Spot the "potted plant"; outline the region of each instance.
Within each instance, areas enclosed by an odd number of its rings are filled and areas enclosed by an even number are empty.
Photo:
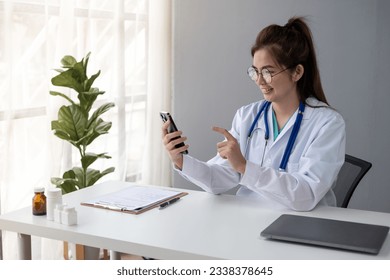
[[[55,91],[50,91],[50,95],[63,97],[69,104],[61,106],[58,112],[58,119],[51,122],[51,128],[57,137],[68,142],[72,145],[79,151],[81,166],[76,166],[63,173],[62,178],[55,177],[51,178],[51,182],[57,187],[62,189],[63,194],[69,193],[84,188],[94,185],[100,178],[114,171],[114,167],[108,168],[101,172],[89,167],[98,159],[107,159],[112,158],[105,153],[94,153],[87,151],[88,146],[97,138],[103,134],[107,134],[113,123],[104,121],[100,116],[116,105],[112,102],[106,103],[93,110],[94,103],[99,95],[103,95],[104,91],[92,86],[94,82],[100,75],[100,70],[95,74],[90,77],[87,76],[87,70],[90,53],[88,53],[81,61],[77,62],[75,58],[69,55],[63,57],[61,61],[62,69],[55,69],[59,74],[51,79],[51,83],[55,86],[64,87],[72,89],[77,93],[77,98],[72,98],[63,93]],[[75,249],[76,255],[81,251],[84,259],[98,259],[100,250],[101,249],[79,245],[76,245]],[[68,243],[64,241],[64,257],[68,259]]]
[[[98,137],[104,134],[107,134],[111,127],[112,123],[104,121],[100,116],[116,105],[110,102],[103,104],[92,112],[91,111],[98,96],[105,93],[92,85],[100,74],[100,70],[95,74],[90,77],[87,76],[87,69],[90,53],[88,53],[81,61],[77,62],[75,58],[69,55],[63,57],[61,61],[62,65],[62,69],[55,69],[60,73],[51,79],[53,86],[65,87],[70,88],[77,92],[77,100],[73,99],[62,93],[55,91],[49,91],[52,96],[61,96],[71,104],[61,106],[58,112],[58,120],[51,121],[51,128],[57,137],[68,142],[72,145],[79,151],[81,166],[77,166],[65,172],[61,178],[55,177],[51,178],[51,182],[58,187],[62,189],[63,194],[69,193],[83,188],[91,186],[102,177],[114,171],[114,167],[108,168],[101,172],[89,167],[98,159],[105,159],[112,158],[105,153],[95,153],[87,152],[87,147]]]

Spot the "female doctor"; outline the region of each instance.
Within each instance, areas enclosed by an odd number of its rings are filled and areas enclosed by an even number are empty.
[[[253,64],[248,70],[248,75],[258,86],[265,99],[242,107],[236,112],[230,132],[223,128],[213,127],[214,131],[223,135],[225,140],[217,144],[217,155],[206,163],[182,153],[189,147],[174,148],[177,144],[187,141],[181,131],[167,133],[168,121],[162,126],[163,142],[176,169],[181,175],[206,191],[216,194],[223,192],[240,185],[237,195],[257,198],[262,206],[277,209],[292,209],[298,211],[311,211],[317,204],[335,206],[336,201],[332,188],[345,158],[345,124],[341,115],[329,106],[322,88],[310,29],[302,18],[291,18],[285,26],[270,25],[259,33],[251,50]]]

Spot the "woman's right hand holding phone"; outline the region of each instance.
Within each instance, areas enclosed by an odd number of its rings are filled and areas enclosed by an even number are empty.
[[[188,149],[189,145],[185,144],[184,146],[178,147],[174,147],[178,144],[183,143],[187,140],[187,137],[183,136],[182,135],[182,131],[177,131],[170,133],[168,133],[168,128],[170,124],[169,120],[162,124],[162,135],[163,143],[166,149],[171,160],[175,165],[177,168],[181,170],[183,165],[183,151],[184,153]]]

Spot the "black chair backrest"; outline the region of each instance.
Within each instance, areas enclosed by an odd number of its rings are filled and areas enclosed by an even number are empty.
[[[345,162],[342,167],[338,175],[336,185],[333,189],[336,196],[337,202],[337,207],[347,208],[351,198],[356,188],[361,180],[373,165],[369,162],[355,157],[347,154],[345,156]]]

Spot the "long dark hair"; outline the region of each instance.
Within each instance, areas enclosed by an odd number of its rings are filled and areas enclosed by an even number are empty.
[[[304,73],[300,80],[297,83],[297,87],[300,100],[301,101],[305,102],[308,97],[312,96],[329,105],[326,99],[321,83],[311,31],[302,17],[292,17],[285,26],[281,26],[274,24],[263,29],[258,35],[254,44],[251,49],[252,58],[254,56],[255,52],[261,49],[267,49],[274,58],[278,64],[287,67],[297,66],[299,64],[303,65],[304,69]]]

